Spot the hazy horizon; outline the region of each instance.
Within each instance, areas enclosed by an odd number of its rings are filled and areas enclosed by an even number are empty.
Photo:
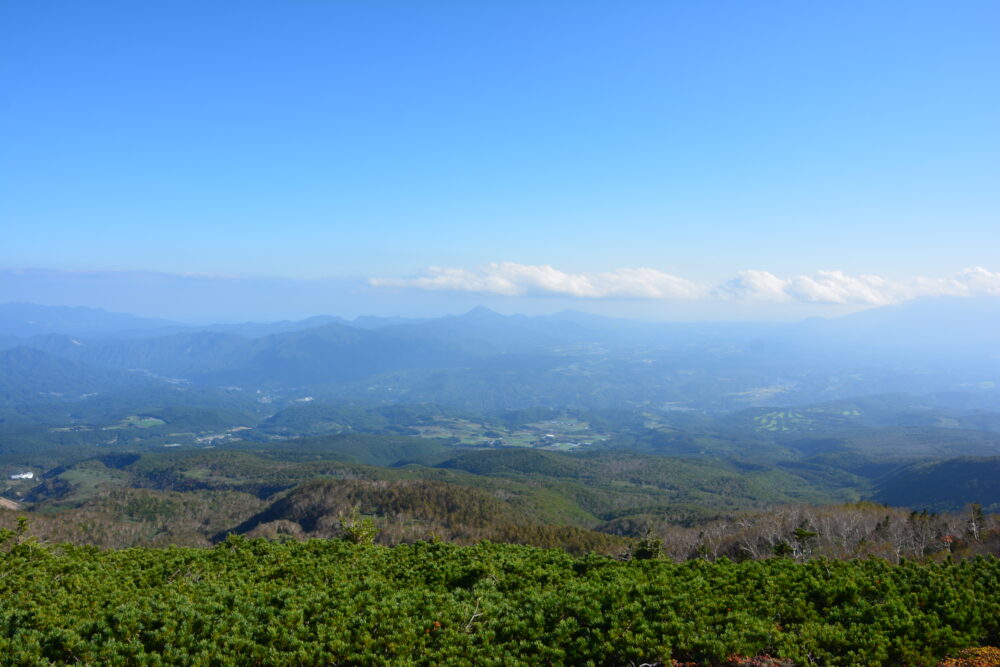
[[[885,283],[884,300],[844,301],[807,300],[795,295],[776,292],[744,296],[730,289],[733,283],[703,288],[703,294],[692,298],[601,298],[570,296],[556,292],[509,295],[462,289],[423,289],[400,286],[377,287],[364,279],[306,279],[172,274],[152,272],[0,270],[0,303],[20,302],[54,306],[87,307],[194,324],[301,319],[317,315],[334,315],[347,318],[369,315],[380,316],[433,317],[462,313],[481,305],[505,314],[546,315],[568,310],[652,322],[749,321],[795,322],[810,317],[829,318],[919,299],[935,297],[971,298],[1000,295],[999,277],[981,269],[947,280],[913,283],[918,289]]]
[[[1000,294],[1000,82],[996,3],[847,2],[824,6],[778,1],[724,7],[707,3],[364,3],[128,3],[112,0],[95,4],[8,3],[0,9],[0,142],[0,223],[12,230],[0,251],[0,300],[92,306],[191,321],[295,318],[317,313],[441,315],[483,304],[502,312],[544,313],[568,308],[646,320],[794,320],[816,315],[827,317],[927,295]]]

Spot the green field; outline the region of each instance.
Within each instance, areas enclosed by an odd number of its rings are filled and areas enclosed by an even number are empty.
[[[476,447],[519,447],[542,448],[566,451],[589,445],[601,438],[591,431],[588,423],[574,418],[556,419],[527,424],[514,428],[507,428],[491,424],[455,418],[440,419],[435,425],[416,427],[422,437],[452,439],[457,446]]]
[[[110,430],[130,428],[138,428],[145,429],[167,424],[164,420],[155,417],[135,415],[129,415],[116,424],[110,426],[104,427],[104,430]]]

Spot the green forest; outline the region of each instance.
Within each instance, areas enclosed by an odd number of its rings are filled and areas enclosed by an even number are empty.
[[[559,550],[482,542],[467,548],[434,540],[389,547],[371,545],[360,527],[343,539],[276,542],[232,536],[210,549],[189,548],[102,550],[87,546],[41,545],[15,530],[6,531],[0,581],[0,656],[5,664],[206,664],[313,665],[480,664],[627,665],[716,664],[931,665],[966,648],[1000,642],[1000,561],[994,558],[891,565],[883,559],[798,562],[785,558],[741,562],[695,559],[678,565],[646,553],[624,561],[594,554],[576,557]]]

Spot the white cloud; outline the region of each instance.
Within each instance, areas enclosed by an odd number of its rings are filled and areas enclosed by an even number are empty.
[[[756,270],[746,270],[738,273],[737,277],[723,283],[713,292],[718,296],[729,299],[767,301],[795,301],[808,303],[884,305],[906,299],[906,291],[903,286],[876,275],[850,276],[840,271],[821,270],[812,275],[798,275],[784,280],[769,272]]]
[[[370,284],[376,287],[393,287],[435,290],[463,291],[512,296],[535,295],[550,295],[583,298],[654,299],[693,299],[704,296],[704,288],[690,281],[651,268],[628,268],[592,274],[575,274],[563,272],[548,265],[527,265],[510,262],[489,263],[478,272],[461,269],[430,267],[428,275],[412,279],[371,279]]]
[[[791,297],[785,292],[790,281],[782,279],[767,271],[751,270],[738,271],[737,276],[716,287],[712,295],[722,298],[741,300],[783,301],[790,301]]]
[[[974,295],[989,295],[1000,296],[1000,272],[993,272],[981,267],[973,267],[962,271],[949,278],[941,279],[915,278],[913,282],[915,290],[920,294],[965,296]]]
[[[627,268],[592,274],[570,274],[548,265],[527,265],[510,262],[490,263],[479,271],[432,267],[425,276],[409,279],[370,279],[371,286],[444,291],[459,291],[508,296],[544,295],[596,299],[676,299],[693,300],[718,299],[742,301],[791,302],[822,304],[886,305],[924,296],[947,295],[1000,295],[1000,273],[977,267],[964,270],[949,278],[937,279],[918,277],[902,282],[868,274],[852,276],[837,270],[820,270],[811,275],[799,275],[783,278],[764,270],[742,270],[733,278],[713,287],[701,284],[651,268]]]
[[[903,294],[898,285],[879,276],[871,275],[849,276],[840,271],[817,271],[814,276],[798,276],[790,280],[786,292],[800,301],[814,303],[883,305],[900,301]]]

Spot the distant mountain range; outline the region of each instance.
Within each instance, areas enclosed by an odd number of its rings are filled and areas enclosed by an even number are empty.
[[[253,338],[314,328],[334,323],[344,324],[365,329],[374,329],[385,326],[424,321],[412,318],[363,316],[350,320],[325,314],[300,320],[263,323],[257,322],[199,325],[182,324],[163,319],[137,317],[131,314],[112,312],[98,308],[53,306],[24,303],[0,304],[0,341],[6,341],[5,348],[17,339],[50,334],[58,334],[73,337],[105,337],[118,338],[164,336],[178,333],[209,332],[229,333],[249,338]]]
[[[915,394],[950,393],[958,400],[992,406],[1000,397],[1000,299],[951,299],[927,299],[829,320],[812,319],[797,324],[737,323],[667,324],[640,323],[573,312],[542,316],[505,316],[481,307],[462,315],[421,320],[363,317],[351,322],[327,315],[294,322],[228,324],[193,327],[94,309],[14,304],[0,305],[0,348],[11,351],[0,360],[7,402],[36,401],[47,395],[80,396],[87,383],[69,381],[82,368],[144,376],[149,380],[207,388],[230,386],[280,402],[303,396],[382,403],[429,402],[486,410],[528,407],[633,407],[729,411],[754,406],[781,406],[895,392]],[[124,390],[128,383],[108,382],[102,391]],[[20,371],[33,358],[30,382]]]
[[[98,310],[17,304],[0,305],[0,460],[41,470],[115,446],[131,452],[168,447],[250,448],[264,455],[306,460],[319,456],[349,464],[433,467],[431,475],[525,476],[563,489],[588,457],[606,457],[607,475],[628,461],[646,469],[662,456],[673,461],[655,482],[667,492],[680,475],[684,480],[684,506],[703,505],[716,485],[738,498],[811,501],[865,497],[917,507],[959,509],[967,501],[1000,508],[992,476],[1000,453],[1000,300],[935,299],[872,310],[842,318],[794,323],[645,323],[570,312],[541,316],[503,315],[482,307],[460,315],[427,319],[314,317],[294,322],[225,324],[196,327]],[[581,425],[580,436],[550,436],[567,455],[520,448],[549,446],[545,434],[562,422]],[[761,488],[741,489],[744,479],[759,479]],[[638,472],[629,469],[625,478],[643,488]],[[273,479],[261,488],[273,492]]]
[[[125,335],[130,332],[154,330],[177,325],[167,320],[143,318],[123,313],[114,313],[101,309],[81,307],[49,306],[27,303],[9,303],[0,306],[0,336],[17,337],[27,337],[51,334],[59,334],[83,337]]]

